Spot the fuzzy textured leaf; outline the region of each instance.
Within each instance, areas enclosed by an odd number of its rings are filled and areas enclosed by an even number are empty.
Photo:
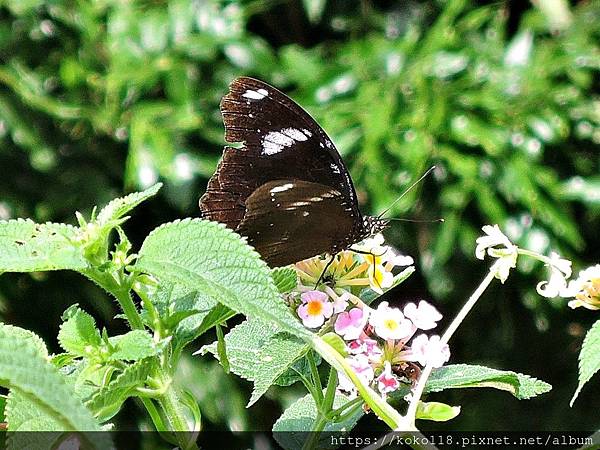
[[[159,191],[163,184],[159,183],[141,192],[135,192],[124,197],[114,199],[107,204],[98,214],[97,219],[100,225],[119,219],[132,210],[142,202],[154,196]]]
[[[582,346],[581,352],[579,356],[579,382],[570,404],[572,405],[583,387],[591,378],[596,373],[600,370],[600,320],[597,320],[587,333]]]
[[[0,260],[0,272],[24,272],[58,270],[84,270],[88,265],[81,250],[74,242],[79,229],[68,225],[51,223],[38,224],[30,220],[18,219],[7,221],[0,221]]]
[[[60,327],[58,338],[59,343],[64,350],[72,354],[80,356],[85,356],[89,354],[89,347],[97,347],[101,345],[100,333],[96,327],[93,317],[73,304],[63,315],[63,319],[67,319]]]
[[[109,342],[116,349],[109,355],[109,360],[115,360],[136,361],[158,354],[158,349],[151,335],[145,331],[141,330],[134,330],[125,334],[109,338]]]
[[[447,389],[462,388],[485,387],[489,387],[506,391],[521,400],[528,399],[547,392],[551,390],[552,386],[542,381],[532,377],[510,371],[505,371],[474,365],[459,364],[457,365],[450,365],[439,368],[433,371],[427,383],[425,390],[427,392],[438,392]]]
[[[249,317],[258,318],[266,322],[275,323],[284,330],[309,340],[311,335],[291,313],[280,297],[271,277],[269,269],[256,252],[236,234],[221,224],[199,219],[188,219],[163,225],[153,231],[144,241],[135,267],[138,271],[150,273],[159,279],[182,284],[198,291]]]
[[[291,267],[279,267],[271,270],[271,274],[279,292],[282,293],[288,293],[297,286],[298,279],[296,271]]]
[[[255,319],[246,321],[232,329],[225,337],[227,352],[231,371],[237,375],[254,383],[254,388],[248,406],[256,402],[278,378],[282,375],[300,358],[307,352],[309,347],[302,340],[283,332],[275,326]],[[201,353],[209,352],[217,356],[216,342],[202,348]]]
[[[275,439],[281,447],[287,450],[300,450],[302,449],[306,439],[310,437],[312,426],[317,415],[316,405],[311,395],[307,395],[299,399],[285,410],[273,426],[273,434]],[[346,420],[338,423],[328,423],[325,428],[317,446],[320,449],[333,449],[338,447],[332,444],[331,439],[326,433],[336,433],[337,437],[342,432],[350,432],[364,413],[362,408],[358,408],[356,412],[348,417]],[[349,401],[348,397],[342,394],[336,393],[333,406],[335,408],[339,408]]]
[[[143,386],[152,368],[152,360],[141,360],[129,366],[105,387],[99,390],[85,405],[93,411],[94,415],[100,422],[104,422],[110,419],[120,410],[121,406],[126,399],[131,396],[134,390],[139,386]]]
[[[15,331],[16,327],[0,324],[0,379],[3,386],[20,394],[28,399],[30,403],[52,417],[62,430],[100,430],[99,426],[91,414],[77,398],[72,388],[58,372],[58,371],[39,350],[38,346],[29,339],[22,339],[22,331]],[[14,414],[14,408],[9,415],[9,431],[13,429],[13,424],[10,420],[10,414]]]

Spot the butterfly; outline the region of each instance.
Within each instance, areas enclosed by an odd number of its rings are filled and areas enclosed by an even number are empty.
[[[271,267],[282,266],[325,253],[334,254],[384,229],[389,221],[379,217],[363,216],[358,207],[357,197],[349,172],[332,141],[312,117],[289,97],[267,83],[248,77],[240,77],[231,82],[228,94],[223,97],[220,106],[225,128],[225,140],[229,143],[244,143],[241,148],[226,146],[215,173],[209,180],[205,194],[200,199],[199,205],[203,218],[221,222],[245,237]]]

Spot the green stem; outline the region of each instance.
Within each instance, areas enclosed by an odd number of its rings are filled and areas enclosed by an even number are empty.
[[[327,412],[332,410],[335,398],[335,392],[337,385],[338,379],[337,375],[337,371],[332,367],[330,370],[328,381],[324,398],[323,403],[323,410]]]
[[[163,396],[158,399],[158,401],[163,410],[169,424],[169,428],[174,432],[179,445],[184,450],[197,450],[198,448],[194,440],[189,438],[194,436],[194,432],[199,430],[191,430],[185,416],[185,414],[181,406],[182,404],[173,386],[169,382],[169,386]]]
[[[332,411],[331,412],[331,417],[335,419],[335,422],[339,422],[342,421],[338,418],[345,414],[344,411],[349,408],[353,408],[358,405],[358,406],[362,406],[362,402],[363,402],[362,398],[358,397],[357,397],[352,400],[349,401],[340,407]]]
[[[357,403],[352,405],[348,411],[338,416],[335,422],[343,422],[349,418],[356,413],[356,411],[362,407],[362,406],[361,402],[357,402]],[[352,400],[352,402],[348,402],[345,406],[353,402]]]
[[[144,326],[140,315],[139,314],[131,296],[129,288],[125,289],[119,286],[119,289],[113,292],[128,321],[130,325],[133,330],[143,330]]]
[[[315,387],[305,375],[293,367],[292,368],[297,374],[304,385],[313,398],[315,402],[316,406],[319,411],[321,410],[320,398],[322,398],[322,392],[320,397]]]
[[[324,429],[328,421],[322,413],[318,411],[317,417],[308,438],[304,443],[301,450],[311,450],[317,448],[318,441],[320,437],[321,433]]]
[[[337,370],[344,373],[353,383],[361,396],[374,413],[388,425],[392,430],[397,430],[401,427],[409,427],[401,414],[397,411],[359,378],[343,356],[339,353],[319,336],[315,336],[312,340],[313,348],[332,366]],[[414,427],[405,429],[407,431],[417,431]]]
[[[440,342],[441,345],[447,344],[454,333],[477,302],[483,293],[493,280],[497,270],[497,266],[502,261],[498,260],[492,267],[482,282],[469,298],[442,336]],[[433,369],[431,362],[427,362],[426,366],[422,372],[417,385],[415,389],[405,417],[407,427],[415,428],[416,415],[418,404],[422,396],[428,379]]]
[[[318,370],[313,353],[309,351],[307,354],[307,360],[308,360],[311,372],[311,376],[313,381],[313,385],[318,394],[318,402],[316,398],[315,400],[318,405],[322,403],[323,399],[323,389]]]
[[[164,422],[158,410],[151,399],[142,397],[139,397],[144,406],[149,414],[153,423],[155,427],[158,432],[167,432],[168,430],[164,423]]]
[[[128,282],[123,280],[123,277],[119,277],[121,281],[116,281],[111,275],[101,272],[96,269],[90,269],[82,271],[82,273],[95,282],[105,290],[115,296],[115,297],[126,317],[132,329],[144,329],[144,325],[131,296],[130,291],[130,286]]]

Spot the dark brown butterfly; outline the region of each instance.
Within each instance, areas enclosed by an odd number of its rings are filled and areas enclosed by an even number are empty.
[[[308,113],[283,93],[262,81],[241,76],[231,83],[229,93],[223,97],[220,107],[225,126],[225,140],[230,143],[243,142],[243,148],[225,147],[222,159],[208,184],[206,192],[200,199],[200,208],[204,218],[221,222],[247,238],[270,266],[282,266],[324,253],[334,254],[385,228],[388,222],[378,217],[362,216],[358,208],[357,197],[349,173],[332,141]]]

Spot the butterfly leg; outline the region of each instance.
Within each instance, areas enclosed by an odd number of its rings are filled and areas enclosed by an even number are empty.
[[[335,258],[335,255],[332,255],[325,267],[321,273],[315,285],[315,290],[322,281],[323,280],[328,269],[333,262]]]
[[[373,262],[376,259],[374,258],[384,256],[385,252],[379,255],[377,255],[370,251],[366,251],[350,247],[349,250],[355,253],[367,255],[369,255],[373,258]],[[375,264],[371,264],[373,272],[373,278],[380,289],[383,289],[378,280],[376,276],[375,268]]]

